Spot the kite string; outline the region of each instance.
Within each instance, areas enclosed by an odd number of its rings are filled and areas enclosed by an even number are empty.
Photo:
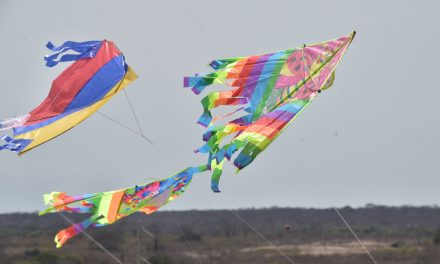
[[[175,225],[178,230],[178,231],[182,237],[185,241],[186,245],[189,247],[192,252],[193,255],[196,256],[197,261],[199,264],[203,264],[202,263],[199,256],[195,251],[195,250],[190,242],[186,237],[180,225],[174,215],[171,211],[167,211],[171,216]]]
[[[321,187],[314,176],[303,161],[302,161],[298,155],[295,155],[297,160],[301,165],[306,173],[313,181],[316,186],[317,186],[321,193],[327,201],[330,201],[332,209],[333,209],[347,228],[364,251],[369,257],[374,264],[378,264],[378,263],[364,244],[358,236],[354,230],[340,211],[333,203],[326,194]],[[289,149],[292,153],[293,152],[291,147],[289,145]]]
[[[99,111],[96,112],[96,113],[105,118],[126,129],[141,137],[142,137],[141,133],[140,133],[137,131],[129,127],[118,121],[103,113]]]
[[[94,243],[103,251],[108,255],[115,260],[116,263],[121,264],[125,264],[113,254],[100,243],[97,241],[84,230],[80,230],[81,234],[82,232],[84,236]],[[69,218],[60,212],[57,212],[63,219],[72,225],[76,224]]]
[[[214,48],[218,54],[219,57],[224,57],[224,56],[220,48],[219,48],[211,35],[207,29],[206,31],[206,29],[198,18],[187,3],[186,2],[185,0],[180,0],[188,12],[196,22],[207,38],[211,45],[211,47],[215,47]],[[226,77],[217,76],[218,80],[219,80],[223,83],[226,83]]]
[[[190,7],[185,1],[186,0],[180,0],[183,4],[189,13],[193,18],[195,21],[199,26],[206,36],[208,40],[217,52],[219,56],[223,56],[223,55],[220,49],[212,37],[203,25],[195,14]]]
[[[370,252],[362,242],[360,239],[349,224],[344,217],[337,208],[333,206],[334,211],[335,211],[343,222],[350,231],[360,245],[369,257],[373,262],[373,263],[378,264],[375,259]]]
[[[125,88],[123,91],[127,100],[132,113],[135,119],[140,132],[141,136],[142,137],[146,140],[151,144],[154,145],[152,141],[146,137],[143,130],[137,115],[134,109],[133,104],[132,104],[127,92],[126,92]]]
[[[126,94],[128,102],[129,102],[132,113],[134,113],[134,116],[138,125],[140,132],[137,131],[118,121],[103,113],[99,111],[96,111],[99,115],[120,126],[130,131],[143,139],[152,145],[154,145],[154,144],[150,139],[145,136],[141,127],[138,119],[130,102],[127,94]]]
[[[339,210],[333,205],[332,204],[332,208],[336,213],[351,233],[355,239],[372,261],[373,263],[377,264],[376,260],[374,258],[368,249],[367,249],[358,236],[351,226]],[[299,157],[300,156],[296,155],[297,159],[301,164],[308,175],[309,177],[313,178],[315,185],[317,185],[320,190],[323,195],[324,193],[322,189],[318,184],[318,183],[310,171],[305,164]],[[304,57],[304,50],[306,47],[305,43],[304,46],[302,50],[302,58],[304,65],[304,73],[306,77],[306,73],[310,73],[310,70]],[[318,86],[316,82],[314,77],[309,75],[315,86],[315,90]],[[324,195],[327,201],[328,200],[329,202],[327,195]],[[288,148],[291,149],[293,148]]]
[[[296,264],[293,260],[286,255],[283,251],[272,242],[268,239],[260,232],[256,229],[248,222],[243,218],[236,212],[232,210],[229,211],[233,214],[241,221],[245,224],[253,231],[269,244],[271,246],[281,255],[288,261],[293,264]]]

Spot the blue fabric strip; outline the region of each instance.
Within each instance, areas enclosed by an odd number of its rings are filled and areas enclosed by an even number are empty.
[[[13,139],[12,137],[5,135],[0,138],[1,139],[8,143],[1,145],[0,146],[0,151],[4,149],[7,149],[13,152],[20,152],[29,145],[32,141],[33,140],[27,139]]]
[[[208,110],[206,110],[200,117],[197,122],[199,124],[205,127],[209,127],[208,126],[212,120],[212,116],[210,111]]]
[[[55,66],[60,62],[73,61],[85,58],[91,58],[95,56],[101,45],[103,41],[93,41],[79,42],[67,41],[57,48],[50,42],[45,46],[56,53],[51,55],[46,55],[44,58],[46,62],[46,66],[51,67]],[[69,54],[63,55],[60,59],[56,60],[60,54],[68,51],[71,50],[79,54]]]
[[[66,108],[64,111],[65,112],[72,110],[86,107],[93,104],[104,97],[119,81],[121,81],[125,74],[125,65],[124,58],[121,54],[104,65],[85,85],[79,92]]]

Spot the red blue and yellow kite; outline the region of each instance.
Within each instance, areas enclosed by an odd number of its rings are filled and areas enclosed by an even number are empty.
[[[39,106],[26,115],[0,121],[0,130],[13,129],[13,138],[6,135],[0,138],[7,143],[0,145],[0,150],[8,149],[21,155],[34,148],[60,135],[74,127],[94,113],[109,100],[137,77],[133,70],[125,63],[125,59],[121,51],[109,40],[98,41],[76,42],[68,41],[58,47],[49,42],[47,47],[56,53],[45,57],[47,67],[52,67],[60,62],[69,61],[76,61],[68,67],[54,80],[48,96]],[[75,54],[62,54],[72,50]]]

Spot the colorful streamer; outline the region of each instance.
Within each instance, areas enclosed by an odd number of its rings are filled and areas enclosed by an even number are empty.
[[[66,241],[91,226],[97,227],[111,224],[135,212],[142,212],[148,214],[155,212],[161,207],[179,196],[184,192],[191,181],[194,173],[202,172],[207,170],[207,166],[190,167],[179,172],[167,178],[131,188],[123,189],[114,191],[76,196],[69,196],[62,192],[53,192],[44,196],[45,204],[51,206],[39,214],[41,215],[54,212],[61,212],[90,213],[92,216],[80,223],[75,224],[66,229],[59,231],[55,237],[56,247],[61,247]]]

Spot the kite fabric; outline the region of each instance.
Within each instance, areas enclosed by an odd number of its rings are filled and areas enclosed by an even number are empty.
[[[201,93],[208,85],[217,84],[225,84],[233,88],[227,91],[211,92],[202,99],[203,113],[198,123],[208,128],[202,138],[207,143],[195,152],[207,153],[209,157],[209,167],[212,172],[211,187],[213,191],[219,192],[219,182],[225,157],[228,161],[236,151],[241,150],[233,163],[238,171],[250,164],[313,100],[319,93],[332,85],[334,78],[334,71],[354,37],[355,31],[348,35],[334,40],[266,54],[254,56],[215,60],[210,63],[211,67],[217,71],[184,78],[184,87],[190,87],[195,94]],[[211,110],[220,106],[237,106],[241,107],[224,116],[212,117]],[[239,111],[245,111],[244,115],[222,125],[216,125],[216,121],[231,116]],[[223,139],[232,134],[232,140],[222,145]]]
[[[230,160],[236,151],[241,150],[233,162],[239,171],[250,164],[312,101],[319,93],[333,85],[334,71],[354,37],[356,32],[334,40],[287,50],[255,56],[215,60],[210,65],[216,72],[184,78],[184,87],[190,87],[198,95],[210,84],[226,84],[234,89],[226,91],[212,92],[202,99],[204,111],[198,122],[208,128],[202,137],[206,144],[195,151],[208,154],[208,162],[204,165],[185,169],[170,177],[132,188],[78,196],[69,196],[62,192],[54,192],[45,195],[44,199],[49,208],[39,214],[58,212],[90,213],[92,217],[59,232],[54,239],[59,248],[69,239],[91,226],[101,226],[110,224],[137,211],[150,214],[185,192],[195,173],[211,171],[211,189],[219,193],[219,182],[225,160]],[[228,106],[238,106],[238,108],[223,116],[212,116],[211,110],[223,105]],[[233,120],[217,126],[217,121],[228,118]],[[245,111],[245,115],[234,119],[230,117],[240,112]],[[20,120],[4,121],[5,126],[20,122]],[[224,144],[226,136],[233,136],[230,141]]]
[[[201,166],[199,167],[190,167],[181,171],[170,177],[132,188],[123,189],[115,191],[106,192],[76,196],[69,196],[61,192],[53,192],[44,196],[45,204],[51,206],[38,214],[42,215],[49,213],[67,211],[65,212],[86,213],[92,214],[89,218],[82,222],[78,223],[58,232],[55,237],[55,241],[59,249],[66,241],[91,226],[97,227],[111,224],[118,220],[138,211],[146,214],[150,214],[156,211],[161,207],[179,196],[184,192],[191,181],[193,174],[206,171],[208,166]]]
[[[53,67],[60,62],[73,61],[53,82],[51,89],[46,99],[36,108],[27,115],[0,120],[0,131],[4,130],[13,129],[14,136],[12,137],[6,135],[0,138],[7,143],[0,145],[0,150],[8,149],[21,155],[30,150],[62,134],[80,123],[94,113],[117,93],[123,89],[138,77],[134,72],[125,62],[125,58],[119,49],[109,40],[77,42],[68,41],[56,48],[50,41],[46,46],[56,54],[45,56],[46,66]],[[77,52],[74,54],[62,54],[69,51]]]

